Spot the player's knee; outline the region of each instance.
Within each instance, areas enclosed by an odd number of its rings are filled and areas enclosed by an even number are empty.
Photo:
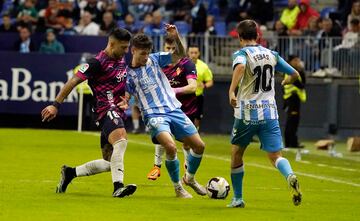
[[[273,166],[275,166],[275,163],[278,158],[281,157],[281,153],[279,152],[275,152],[273,153],[268,153],[269,160],[270,160]]]
[[[205,143],[201,140],[197,141],[199,142],[196,142],[193,148],[193,151],[198,154],[202,154],[204,151],[205,147]]]
[[[173,142],[168,142],[164,144],[161,145],[165,148],[166,154],[167,155],[173,157],[175,157],[176,153],[176,144]]]

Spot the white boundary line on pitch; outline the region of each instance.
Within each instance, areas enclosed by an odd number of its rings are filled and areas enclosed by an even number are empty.
[[[360,184],[346,181],[330,177],[321,176],[307,173],[301,172],[296,172],[296,174],[320,180],[324,180],[336,183],[344,184],[357,187],[360,187]],[[255,163],[246,163],[246,165],[264,169],[271,170],[276,170],[275,168],[259,164]],[[230,162],[230,160],[229,158],[221,157],[210,155],[204,154],[205,157]],[[149,146],[153,146],[153,144],[146,142],[132,141],[134,140],[128,140],[128,142],[137,144]],[[100,134],[95,132],[83,132],[81,133],[95,136],[100,136]]]

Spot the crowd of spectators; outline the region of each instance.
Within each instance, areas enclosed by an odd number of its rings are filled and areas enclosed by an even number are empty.
[[[131,0],[127,1],[123,0],[0,0],[0,7],[2,18],[2,24],[0,28],[0,32],[19,32],[19,41],[24,41],[24,33],[29,31],[31,33],[38,32],[46,34],[53,33],[56,40],[56,35],[106,35],[114,27],[119,25],[127,29],[132,33],[141,32],[152,35],[164,34],[164,23],[186,24],[186,28],[182,30],[183,34],[193,35],[198,34],[217,35],[216,22],[222,22],[226,25],[226,29],[230,36],[235,24],[242,20],[250,18],[257,21],[261,30],[271,31],[279,36],[343,37],[349,38],[346,32],[351,32],[351,41],[356,43],[359,34],[353,33],[360,28],[354,28],[360,19],[360,0],[348,0],[338,1],[338,8],[326,11],[325,9],[316,10],[309,0],[288,0],[288,6],[280,10],[275,10],[274,5],[277,0]],[[26,44],[29,48],[19,51],[31,51],[30,44]]]

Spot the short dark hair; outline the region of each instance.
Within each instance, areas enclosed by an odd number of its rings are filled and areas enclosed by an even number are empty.
[[[175,43],[175,38],[171,36],[167,35],[166,34],[164,41],[164,43],[170,44],[170,45]]]
[[[291,61],[297,58],[298,58],[300,57],[294,54],[290,54],[288,57],[288,62],[292,62]]]
[[[245,40],[256,40],[258,35],[257,30],[257,25],[255,21],[251,20],[244,20],[239,23],[236,28],[238,33],[239,37]]]
[[[131,36],[130,32],[125,29],[121,28],[117,28],[119,27],[112,29],[109,35],[109,37],[115,38],[116,39],[120,41],[130,41],[131,37]]]
[[[150,37],[142,33],[141,33],[134,35],[130,42],[130,44],[136,48],[143,49],[151,49],[153,45],[152,41]]]

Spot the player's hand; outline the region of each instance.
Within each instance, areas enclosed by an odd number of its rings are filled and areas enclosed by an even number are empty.
[[[291,80],[291,78],[287,77],[289,78],[285,78],[281,83],[282,86],[287,85],[292,83]]]
[[[128,102],[126,98],[125,97],[121,97],[120,96],[121,100],[117,105],[120,109],[125,110],[129,108]]]
[[[235,108],[237,107],[237,101],[236,97],[234,93],[232,93],[229,97],[229,102],[232,107]]]
[[[41,111],[42,122],[48,121],[46,122],[48,122],[55,118],[57,116],[58,110],[55,106],[51,105],[48,106]]]
[[[202,82],[198,82],[198,88],[204,89],[205,88],[205,84]]]
[[[166,23],[165,26],[165,27],[167,34],[173,37],[174,37],[178,36],[178,32],[176,26],[171,24]]]

